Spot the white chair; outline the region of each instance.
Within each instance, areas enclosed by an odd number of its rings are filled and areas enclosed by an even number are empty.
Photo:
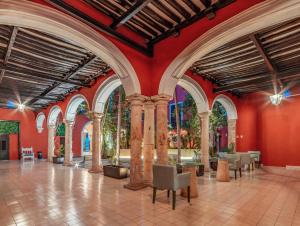
[[[21,151],[22,157],[22,161],[24,162],[25,159],[29,159],[33,160],[34,163],[34,152],[32,147],[28,148],[23,148],[23,146]]]

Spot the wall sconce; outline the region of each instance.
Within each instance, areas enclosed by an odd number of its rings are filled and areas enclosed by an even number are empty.
[[[281,102],[283,98],[284,97],[280,94],[276,94],[271,96],[270,95],[270,100],[273,105],[279,105]]]

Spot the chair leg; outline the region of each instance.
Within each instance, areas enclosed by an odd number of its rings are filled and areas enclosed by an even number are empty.
[[[234,170],[235,177],[235,181],[237,178],[237,174],[236,176],[237,171],[236,173],[237,170]]]
[[[241,178],[242,176],[242,172],[241,168],[239,168],[240,176]]]
[[[176,200],[176,191],[173,190],[172,193],[172,198],[173,196],[172,200],[173,198],[172,203],[172,209],[175,210]]]
[[[169,199],[170,194],[170,190],[167,190],[167,196]]]
[[[188,203],[190,203],[190,186],[188,186],[187,189],[187,193]]]
[[[153,198],[152,203],[154,204],[155,203],[156,195],[156,190],[157,190],[154,186],[153,189]]]

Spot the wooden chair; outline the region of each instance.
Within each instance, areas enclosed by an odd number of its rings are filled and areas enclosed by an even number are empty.
[[[28,148],[23,148],[22,146],[21,152],[22,158],[23,163],[25,159],[29,159],[33,160],[34,163],[34,152],[32,147]]]

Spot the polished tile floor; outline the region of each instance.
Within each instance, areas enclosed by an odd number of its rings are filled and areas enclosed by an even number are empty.
[[[209,225],[213,226],[222,225],[232,226],[255,225],[267,226],[272,225],[300,225],[300,180],[292,177],[285,177],[268,174],[258,170],[251,174],[247,173],[240,179],[225,183],[217,182],[208,175],[199,179],[199,197],[192,200],[190,205],[178,195],[176,211],[172,211],[170,203],[167,199],[166,192],[159,192],[155,206],[151,202],[152,189],[148,188],[137,192],[124,189],[125,180],[115,180],[102,175],[90,174],[86,169],[65,167],[41,162],[35,164],[27,163],[21,164],[15,160],[7,162],[0,162],[0,225],[83,225],[132,226],[141,225],[146,226],[151,225],[164,226],[168,225],[179,226]]]

